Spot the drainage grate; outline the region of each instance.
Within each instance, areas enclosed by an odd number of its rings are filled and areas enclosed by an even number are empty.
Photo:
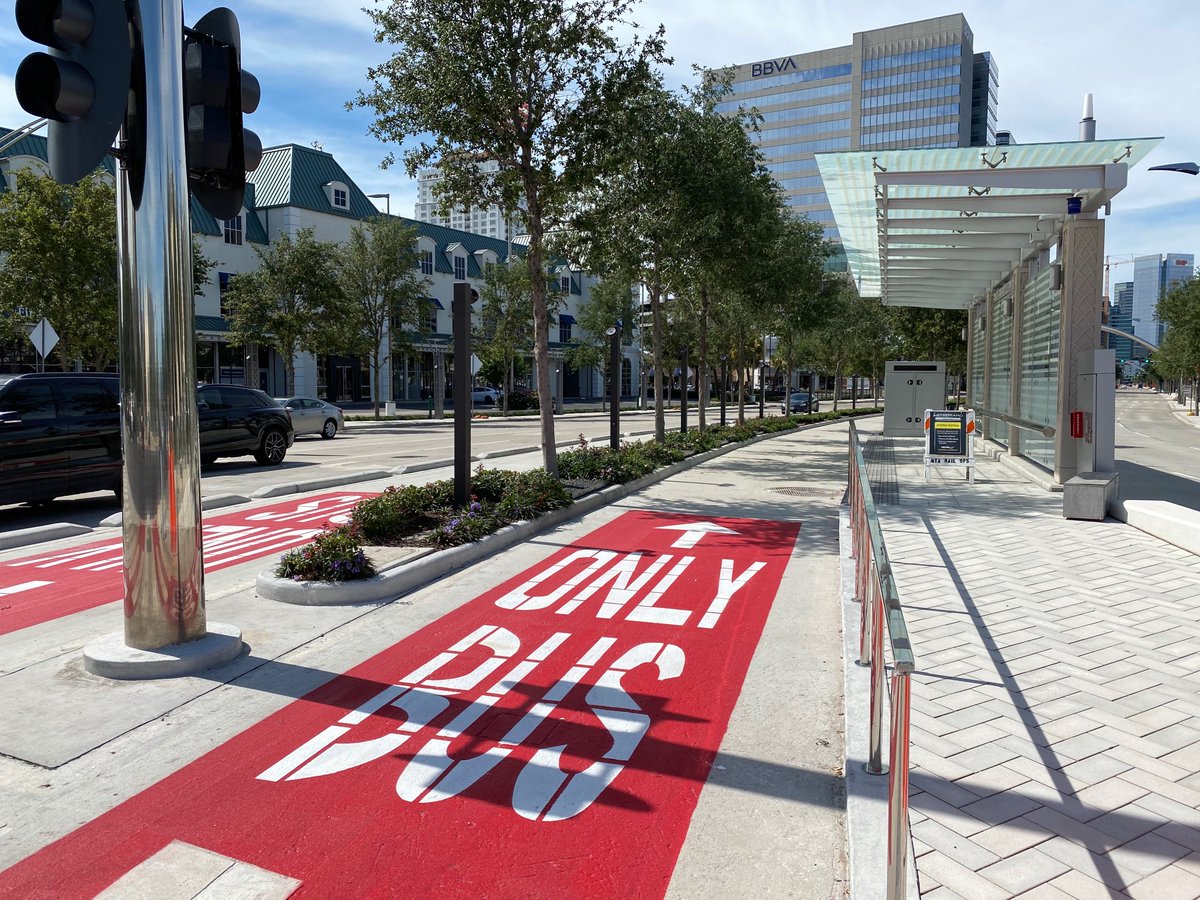
[[[817,497],[831,499],[838,499],[843,492],[841,489],[830,487],[823,488],[817,487],[789,487],[770,488],[773,492],[782,494],[787,496],[806,497]]]

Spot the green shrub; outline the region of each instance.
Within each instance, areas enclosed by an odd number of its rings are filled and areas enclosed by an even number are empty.
[[[554,509],[569,507],[573,501],[561,481],[547,474],[541,469],[523,472],[507,472],[507,489],[494,508],[494,515],[505,522],[513,522],[529,520]]]
[[[376,573],[374,566],[364,553],[357,533],[351,525],[326,530],[309,544],[289,551],[282,556],[275,572],[275,576],[299,581],[314,580],[339,582],[373,577]]]
[[[432,484],[419,486],[390,487],[375,497],[365,499],[356,505],[350,517],[351,525],[358,530],[366,543],[380,545],[390,544],[431,527],[436,518],[435,510],[444,504],[438,490]]]

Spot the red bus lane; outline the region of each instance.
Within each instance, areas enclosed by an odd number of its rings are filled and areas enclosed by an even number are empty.
[[[124,594],[122,574],[122,541],[118,538],[0,563],[0,635],[121,599]],[[333,493],[204,519],[202,530],[205,573],[217,571],[246,561],[266,557],[306,543],[332,521],[341,521],[358,501],[374,495],[367,493]]]
[[[144,792],[0,875],[0,897],[91,897],[177,841],[296,880],[302,897],[522,897],[651,898],[663,895],[801,526],[797,523],[628,512],[281,710]]]

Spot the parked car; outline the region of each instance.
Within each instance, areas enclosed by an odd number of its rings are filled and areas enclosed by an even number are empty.
[[[276,398],[276,402],[289,410],[296,435],[311,434],[320,434],[323,439],[332,439],[344,426],[344,417],[342,409],[325,401],[307,397],[292,397],[288,398]]]
[[[485,386],[472,389],[472,399],[473,405],[496,405],[502,396],[502,391],[498,388],[490,386]]]
[[[218,384],[204,384],[198,390],[198,402],[201,462],[207,465],[219,458],[252,454],[259,465],[277,465],[283,462],[288,448],[293,445],[295,434],[290,412],[263,391],[238,385]]]
[[[122,463],[118,376],[110,373],[29,373],[20,375],[0,375],[0,504],[49,501],[59,496],[103,490],[121,491]],[[220,457],[252,454],[261,465],[281,464],[295,437],[289,413],[261,391],[235,385],[202,385],[197,393],[201,461],[207,464]]]
[[[807,392],[793,392],[787,401],[781,405],[781,410],[784,414],[795,413],[819,412],[819,401],[811,394]]]

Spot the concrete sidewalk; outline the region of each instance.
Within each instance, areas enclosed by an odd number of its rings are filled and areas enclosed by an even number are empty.
[[[1062,494],[1051,494],[981,454],[974,486],[953,469],[924,483],[920,440],[886,438],[860,425],[885,535],[919,670],[912,677],[911,826],[922,898],[1200,898],[1200,590],[1200,559],[1114,519],[1091,523],[1062,518]],[[854,636],[847,634],[846,664],[853,666]]]

